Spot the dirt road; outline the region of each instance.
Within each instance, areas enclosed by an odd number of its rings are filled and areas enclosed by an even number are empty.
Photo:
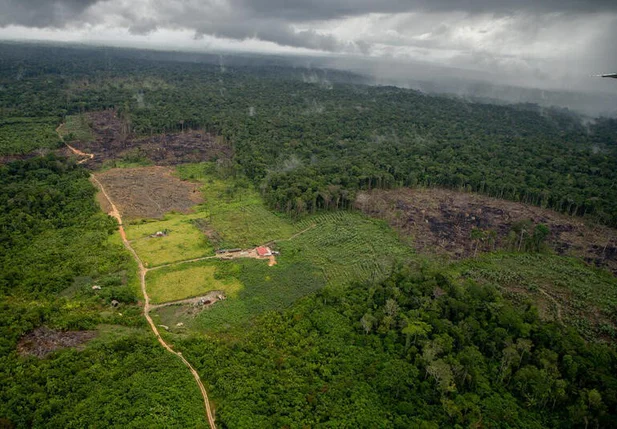
[[[127,240],[122,221],[121,215],[112,201],[104,188],[93,174],[91,177],[93,181],[99,188],[109,203],[111,208],[109,215],[113,217],[118,221],[120,234],[124,245],[130,252],[137,263],[138,263],[141,288],[144,299],[144,316],[160,344],[169,352],[178,357],[190,371],[194,378],[201,392],[204,401],[204,405],[208,422],[211,429],[216,429],[214,417],[210,405],[207,392],[201,380],[199,375],[192,365],[183,357],[181,352],[174,351],[164,340],[161,336],[149,313],[151,309],[150,300],[147,293],[146,282],[146,278],[147,270],[128,240]]]
[[[75,154],[82,157],[87,157],[77,162],[77,164],[81,164],[89,160],[94,158],[94,154],[91,154],[83,152],[75,148],[67,143],[64,144]]]

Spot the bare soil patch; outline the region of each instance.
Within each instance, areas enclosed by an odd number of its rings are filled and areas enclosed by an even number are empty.
[[[165,214],[174,211],[188,214],[193,206],[203,201],[199,188],[199,184],[183,181],[172,175],[172,169],[165,167],[140,167],[138,168],[114,169],[96,174],[96,178],[100,181],[124,218],[128,219],[145,218],[162,218]],[[108,209],[109,204],[106,198],[101,198],[100,200],[103,210]]]
[[[225,143],[223,139],[212,135],[202,130],[188,130],[178,133],[155,134],[149,137],[136,136],[130,132],[130,125],[120,119],[115,110],[106,110],[87,114],[87,119],[95,138],[92,142],[75,141],[70,143],[74,148],[82,152],[95,155],[92,159],[85,160],[84,164],[91,168],[99,168],[105,161],[114,160],[140,160],[147,159],[157,165],[174,165],[184,163],[201,162],[216,159],[229,159],[232,154],[231,145]]]
[[[617,231],[607,227],[586,223],[583,219],[560,214],[550,210],[524,204],[496,199],[481,195],[441,189],[398,189],[396,190],[376,190],[360,193],[356,200],[355,206],[365,213],[385,220],[402,233],[412,237],[414,244],[418,251],[446,254],[457,259],[474,256],[476,244],[471,238],[471,233],[474,228],[495,231],[494,243],[485,242],[478,244],[478,253],[504,247],[506,243],[506,239],[514,223],[530,219],[534,224],[546,224],[551,230],[546,243],[559,254],[581,257],[587,262],[595,266],[607,268],[617,275]]]
[[[69,347],[76,347],[78,348],[88,341],[92,339],[97,335],[96,331],[56,331],[44,326],[41,326],[22,337],[18,343],[17,348],[18,353],[23,356],[34,356],[41,358],[57,350]]]

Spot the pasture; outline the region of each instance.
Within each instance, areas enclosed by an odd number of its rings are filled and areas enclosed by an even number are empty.
[[[199,296],[211,291],[222,291],[229,298],[237,297],[243,286],[234,273],[237,269],[231,265],[218,261],[203,261],[194,263],[176,265],[171,267],[167,267],[154,271],[150,271],[147,275],[148,292],[150,296],[152,304],[157,304]]]
[[[183,215],[174,213],[166,215],[164,220],[158,221],[147,221],[129,225],[125,227],[127,236],[133,247],[147,267],[152,267],[190,259],[213,255],[214,251],[206,236],[195,226],[195,220],[201,218],[200,214]],[[163,232],[167,235],[160,237],[153,236],[158,232]]]

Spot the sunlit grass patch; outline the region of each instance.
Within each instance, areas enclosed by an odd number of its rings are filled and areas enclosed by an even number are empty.
[[[217,232],[220,237],[220,242],[214,247],[237,247],[244,248],[251,247],[277,239],[290,237],[297,229],[290,218],[273,212],[267,209],[260,195],[245,180],[229,178],[224,180],[216,177],[213,164],[209,163],[181,165],[177,169],[179,177],[185,180],[198,180],[204,184],[202,191],[205,202],[196,209],[207,215],[207,225]]]
[[[233,264],[238,270],[235,275],[243,285],[236,296],[230,296],[224,301],[218,302],[211,308],[202,312],[193,320],[189,322],[193,329],[209,332],[218,332],[233,331],[248,326],[255,317],[268,310],[282,310],[301,298],[323,287],[324,283],[323,277],[317,268],[308,262],[283,262],[270,268],[265,261],[258,260],[245,259],[224,262],[228,264]]]
[[[232,298],[237,297],[243,286],[236,276],[235,272],[239,271],[239,267],[216,261],[205,261],[196,263],[182,264],[171,267],[167,267],[148,273],[147,277],[148,293],[153,304],[179,300],[202,295],[211,291],[223,291],[227,297]]]
[[[205,235],[195,226],[194,221],[204,215],[197,214],[186,215],[176,214],[168,214],[164,220],[132,224],[125,226],[127,237],[145,265],[149,267],[212,255],[214,249]],[[158,232],[164,232],[163,236],[159,237],[153,236]]]

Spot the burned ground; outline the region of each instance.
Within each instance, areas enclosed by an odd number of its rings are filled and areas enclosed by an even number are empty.
[[[94,331],[61,331],[53,330],[45,326],[41,326],[22,337],[18,343],[17,348],[18,353],[23,356],[33,356],[42,358],[57,350],[69,347],[78,347],[95,337],[97,333]]]
[[[94,155],[93,159],[86,161],[85,165],[92,169],[97,169],[107,161],[142,161],[147,160],[156,165],[174,165],[183,163],[200,162],[216,159],[229,159],[232,154],[231,146],[222,139],[200,130],[187,130],[178,133],[156,134],[148,137],[132,135],[129,131],[129,126],[119,118],[115,110],[86,113],[88,123],[94,136],[94,141],[73,141],[69,143],[79,150]]]
[[[96,177],[101,183],[119,210],[123,218],[129,219],[146,218],[162,218],[164,214],[172,211],[186,213],[190,211],[192,207],[202,201],[199,184],[183,181],[174,176],[172,168],[164,167],[141,167],[137,168],[112,169],[101,173],[97,173]],[[100,198],[104,210],[107,206],[106,198]]]
[[[399,189],[397,190],[376,190],[359,194],[356,201],[356,207],[369,215],[383,219],[405,235],[411,236],[418,251],[445,254],[458,259],[472,256],[476,251],[476,244],[471,238],[472,230],[476,228],[486,231],[494,231],[494,240],[477,243],[479,252],[507,247],[508,235],[516,222],[530,220],[535,224],[544,224],[550,228],[550,234],[546,243],[559,254],[577,256],[594,265],[607,268],[617,275],[617,231],[610,228],[586,223],[583,219],[567,216],[542,208],[488,197],[476,194],[439,189]]]

